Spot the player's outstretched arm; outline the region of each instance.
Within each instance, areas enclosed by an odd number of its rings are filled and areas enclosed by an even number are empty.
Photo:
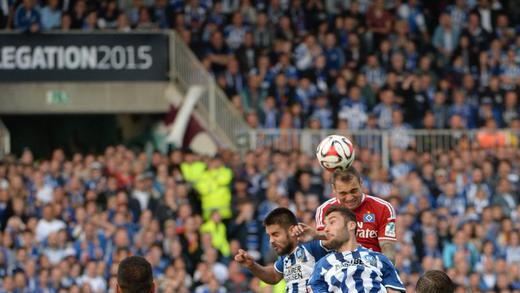
[[[316,234],[317,234],[315,230],[311,227],[303,223],[299,223],[296,225],[291,227],[290,232],[292,235],[297,237],[299,243],[308,242],[314,240],[315,240]]]
[[[384,286],[388,292],[406,292],[405,286],[399,276],[397,270],[393,264],[385,255],[381,255],[381,260],[383,264],[382,271],[383,275],[382,278],[382,282]]]
[[[396,250],[396,245],[395,241],[380,240],[379,243],[381,248],[381,252],[394,264],[395,264]]]
[[[291,232],[293,235],[298,237],[298,242],[301,243],[308,242],[314,240],[326,240],[326,236],[324,231],[318,231],[308,225],[307,225],[303,223],[299,223],[298,225],[292,227]]]
[[[238,263],[247,268],[252,272],[252,274],[268,284],[276,284],[282,279],[283,275],[275,270],[273,266],[262,266],[255,262],[253,258],[244,250],[240,249],[238,253],[234,258]]]

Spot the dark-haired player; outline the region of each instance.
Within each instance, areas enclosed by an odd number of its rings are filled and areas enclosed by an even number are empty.
[[[242,250],[235,256],[235,260],[250,270],[257,277],[263,281],[270,284],[277,284],[283,277],[286,282],[286,292],[306,292],[307,285],[315,264],[318,260],[328,253],[328,251],[321,241],[315,240],[300,244],[293,230],[297,227],[298,223],[295,215],[288,208],[277,208],[270,212],[264,221],[264,225],[270,240],[271,245],[279,257],[273,266],[262,266],[255,262],[252,257]]]

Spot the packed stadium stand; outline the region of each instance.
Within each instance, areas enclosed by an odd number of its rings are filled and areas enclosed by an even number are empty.
[[[302,222],[313,226],[315,209],[331,196],[330,173],[323,170],[311,152],[317,143],[311,136],[303,148],[300,136],[306,130],[347,134],[364,133],[368,135],[353,136],[357,154],[354,166],[362,173],[365,192],[389,201],[397,212],[397,249],[396,266],[409,292],[413,292],[419,276],[429,269],[445,270],[458,286],[457,292],[520,292],[520,33],[520,6],[518,1],[466,0],[444,1],[384,0],[241,0],[109,0],[105,1],[65,0],[4,0],[0,2],[0,29],[34,35],[78,30],[84,32],[138,32],[171,29],[189,46],[246,122],[255,132],[256,148],[249,150],[220,149],[217,156],[204,156],[183,148],[149,152],[120,145],[108,146],[100,153],[79,153],[58,149],[41,158],[33,155],[39,150],[23,149],[4,156],[0,164],[0,292],[113,292],[118,262],[129,255],[143,255],[151,263],[159,292],[285,292],[284,283],[273,286],[260,282],[233,260],[239,249],[246,250],[264,265],[276,260],[261,222],[268,212],[279,206],[291,208]],[[439,137],[411,135],[431,130],[446,130]],[[371,133],[389,135],[384,140],[370,138]]]

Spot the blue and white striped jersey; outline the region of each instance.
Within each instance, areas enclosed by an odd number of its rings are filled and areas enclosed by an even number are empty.
[[[308,281],[312,273],[316,263],[318,261],[328,253],[328,250],[323,246],[321,241],[315,240],[303,244],[299,244],[293,252],[287,255],[278,258],[274,265],[275,270],[284,276],[286,283],[286,293],[307,292]]]
[[[359,246],[358,248],[353,251],[345,252],[341,253],[337,252],[331,252],[317,263],[309,281],[309,287],[311,292],[316,293],[330,292],[341,293],[370,293],[375,292],[382,293],[387,292],[386,288],[389,288],[400,291],[405,292],[404,285],[398,275],[397,271],[392,263],[382,254]]]

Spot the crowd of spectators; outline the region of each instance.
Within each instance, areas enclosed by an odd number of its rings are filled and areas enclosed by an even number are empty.
[[[382,167],[378,148],[359,148],[355,166],[363,173],[365,191],[390,201],[398,212],[397,227],[399,243],[397,265],[406,286],[412,289],[420,273],[429,269],[444,269],[459,286],[482,292],[508,292],[520,289],[520,154],[517,148],[502,147],[493,129],[507,127],[520,130],[520,61],[519,8],[516,1],[466,0],[447,1],[235,0],[138,0],[102,1],[68,0],[0,0],[0,28],[35,33],[57,30],[109,30],[125,32],[133,30],[175,29],[190,46],[252,127],[266,128],[359,129],[450,129],[481,128],[487,130],[477,145],[463,143],[468,140],[458,138],[452,151],[419,152],[397,132],[398,143],[392,144],[389,169]],[[314,158],[289,147],[282,152],[263,148],[243,155],[224,150],[213,159],[177,149],[166,155],[158,153],[148,154],[118,146],[107,148],[104,154],[74,154],[67,158],[62,150],[56,150],[49,159],[35,160],[28,149],[17,158],[8,155],[0,164],[0,292],[111,292],[119,261],[132,253],[145,256],[152,265],[160,292],[279,292],[253,278],[231,259],[240,247],[265,264],[275,260],[260,221],[276,206],[290,207],[303,222],[313,225],[315,208],[330,196],[329,174],[321,169]]]
[[[220,8],[201,21],[194,24],[191,16],[182,17],[183,29],[179,30],[185,40],[194,50],[208,69],[252,127],[269,128],[302,128],[325,129],[342,127],[355,130],[373,126],[378,129],[403,128],[477,128],[489,124],[496,128],[508,127],[519,121],[520,52],[519,18],[504,7],[506,1],[414,1],[337,1],[283,1],[273,0],[262,10],[262,1],[252,5],[246,0],[229,16],[230,25],[215,16]]]
[[[392,116],[402,116],[402,128],[475,128],[491,123],[500,128],[509,126],[519,120],[520,48],[520,8],[517,1],[477,0],[432,1],[404,0],[345,1],[337,0],[224,0],[220,1],[202,0],[107,0],[101,1],[79,0],[3,0],[0,6],[0,28],[34,32],[56,30],[111,30],[115,31],[175,29],[196,53],[252,127],[268,128],[328,128],[342,126],[355,130],[365,128],[373,116],[377,128],[386,129],[396,126]]]
[[[319,204],[330,197],[329,172],[324,172],[313,157],[296,151],[284,152],[261,148],[241,155],[223,149],[217,157],[205,157],[188,151],[174,150],[168,154],[135,152],[123,146],[107,147],[103,154],[74,154],[67,158],[62,150],[56,150],[49,159],[34,160],[30,150],[25,150],[18,159],[9,155],[0,164],[0,292],[111,292],[119,261],[129,255],[143,255],[152,265],[159,292],[284,292],[261,283],[232,260],[239,248],[245,249],[260,262],[266,264],[273,262],[275,256],[269,246],[262,221],[268,212],[278,206],[285,206],[294,211],[300,221],[314,226],[314,213]],[[355,165],[363,174],[365,192],[388,200],[396,208],[398,248],[396,265],[405,284],[412,290],[419,275],[428,269],[444,269],[461,288],[471,288],[472,292],[509,292],[520,289],[520,186],[519,173],[520,151],[516,148],[502,148],[491,151],[472,148],[425,153],[395,148],[391,150],[390,169],[383,168],[380,157],[366,149],[359,149]]]

